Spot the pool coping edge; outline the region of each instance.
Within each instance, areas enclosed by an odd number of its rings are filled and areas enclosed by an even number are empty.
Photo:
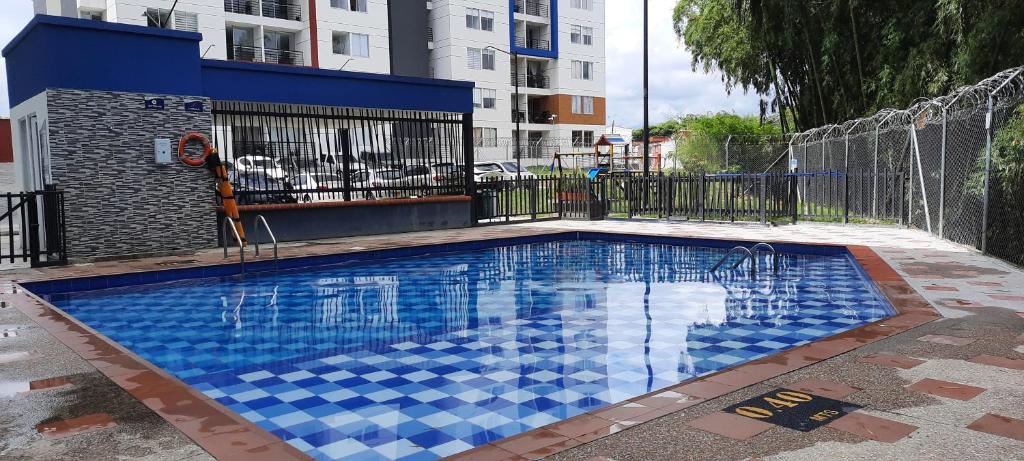
[[[779,241],[786,244],[845,248],[895,310],[895,315],[835,335],[703,376],[691,379],[599,409],[470,449],[444,459],[515,459],[551,455],[649,421],[820,362],[941,318],[937,311],[877,253],[868,246]],[[230,459],[241,456],[247,459],[313,459],[303,452],[88,326],[15,282],[11,304],[120,387],[167,421],[215,458]],[[610,234],[735,242],[741,240],[608,231],[545,231],[539,229],[522,237],[569,233],[582,234]],[[429,245],[396,245],[364,250],[345,250],[355,252]],[[486,238],[471,238],[460,242],[494,240]],[[135,270],[102,275],[126,274]],[[205,263],[187,267],[212,266]]]

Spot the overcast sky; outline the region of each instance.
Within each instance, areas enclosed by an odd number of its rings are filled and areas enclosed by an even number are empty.
[[[652,125],[675,115],[724,111],[746,114],[757,114],[758,108],[756,96],[739,93],[726,95],[718,73],[691,72],[690,55],[677,41],[672,30],[671,16],[674,0],[650,0],[650,119]],[[607,54],[607,124],[635,128],[642,126],[642,0],[606,0]],[[33,14],[31,0],[0,0],[4,5],[0,18],[0,45],[6,45],[29,20]],[[0,70],[0,115],[9,115],[5,65]]]

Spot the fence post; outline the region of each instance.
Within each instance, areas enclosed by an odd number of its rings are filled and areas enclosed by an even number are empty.
[[[939,200],[939,213],[938,234],[940,238],[945,238],[944,229],[945,188],[945,182],[947,147],[947,114],[946,105],[942,106],[942,114],[940,160],[940,168],[939,179],[940,183]]]
[[[28,228],[26,233],[28,237],[30,262],[31,267],[38,267],[40,262],[39,220],[38,211],[36,200],[37,192],[26,192],[24,197],[26,208],[26,212],[28,216]]]
[[[462,114],[462,130],[464,173],[464,194],[470,197],[470,225],[476,225],[478,220],[477,213],[477,204],[474,168],[473,114],[471,112]]]
[[[875,135],[875,140],[873,158],[873,178],[872,207],[872,217],[877,220],[878,181],[878,165],[879,143],[880,132],[879,129],[879,125],[876,124]]]
[[[987,253],[987,237],[989,206],[990,196],[989,190],[990,182],[993,127],[993,97],[991,92],[988,97],[985,123],[986,133],[985,164],[983,186],[983,210],[980,249],[983,253]]]
[[[842,220],[843,224],[848,224],[849,220],[849,179],[850,175],[849,168],[849,131],[846,132],[845,146],[843,179],[843,215]]]
[[[705,200],[706,196],[706,173],[702,172],[700,173],[699,194],[699,200],[698,204],[699,206],[700,220],[703,222],[706,218]]]
[[[727,172],[729,168],[730,158],[730,146],[732,135],[729,135],[726,142],[725,147],[725,169]]]
[[[798,198],[799,197],[798,190],[799,185],[797,176],[799,169],[793,169],[793,173],[790,177],[789,182],[789,190],[791,213],[792,215],[791,224],[796,224],[798,220],[799,207]]]
[[[766,200],[767,182],[767,178],[766,174],[762,174],[757,176],[759,178],[760,186],[760,198],[759,202],[760,214],[760,220],[762,224],[765,224],[767,220]]]

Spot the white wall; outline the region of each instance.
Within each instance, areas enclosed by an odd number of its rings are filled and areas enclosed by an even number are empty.
[[[390,73],[390,48],[389,44],[387,0],[367,0],[367,12],[358,12],[330,7],[330,0],[316,0],[319,58],[320,68],[337,69],[344,65],[344,70],[379,73]],[[369,35],[369,57],[365,58],[333,53],[333,32],[348,32]],[[353,59],[345,64],[351,58]]]
[[[41,146],[37,130],[48,126],[47,100],[47,92],[43,91],[37,95],[11,108],[10,118],[11,122],[13,151],[14,175],[16,190],[22,191],[42,189],[43,183],[41,178],[49,174],[48,170],[42,173],[40,163],[50,164],[47,158],[48,152],[45,135]],[[41,150],[45,154],[41,163],[38,154]]]

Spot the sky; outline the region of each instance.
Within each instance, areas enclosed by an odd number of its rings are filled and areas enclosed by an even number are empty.
[[[739,92],[727,96],[719,73],[704,74],[702,70],[692,71],[690,55],[677,40],[672,29],[671,14],[675,0],[649,0],[650,20],[649,40],[651,53],[649,66],[650,86],[650,121],[652,125],[678,115],[724,111],[747,115],[758,113],[758,100],[756,95]],[[620,127],[639,128],[643,122],[642,90],[642,0],[606,0],[606,62],[607,122]],[[31,18],[33,9],[31,0],[1,0],[5,5],[0,15],[0,47],[7,44]],[[7,92],[6,65],[0,67],[0,115],[9,115],[9,102]]]

